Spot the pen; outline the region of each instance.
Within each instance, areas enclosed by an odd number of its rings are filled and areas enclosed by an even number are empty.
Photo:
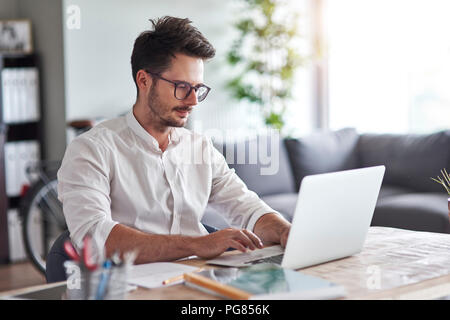
[[[101,274],[96,294],[96,300],[100,300],[104,299],[104,298],[109,281],[112,264],[110,260],[106,260],[103,265],[104,270]]]
[[[162,282],[163,285],[166,285],[174,282],[179,281],[184,279],[184,274],[180,275],[167,279]],[[194,272],[200,272],[204,270],[204,268],[200,268],[193,271]]]

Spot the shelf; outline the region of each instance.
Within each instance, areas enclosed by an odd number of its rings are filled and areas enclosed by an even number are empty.
[[[2,67],[5,68],[28,67],[35,67],[37,63],[36,59],[37,61],[36,55],[32,54],[1,54],[0,57],[2,60]]]
[[[40,122],[28,122],[26,123],[6,124],[7,128],[7,137],[6,141],[9,142],[28,140],[40,140],[41,134]]]
[[[30,141],[34,140],[39,142],[40,154],[42,154],[43,147],[42,136],[42,116],[40,120],[20,123],[4,123],[0,121],[0,263],[9,261],[8,227],[7,218],[7,212],[8,208],[18,208],[20,203],[20,196],[8,197],[6,193],[5,160],[5,143],[12,142]],[[40,60],[38,54],[0,54],[0,80],[2,76],[2,70],[10,68],[36,68],[39,70]],[[2,81],[0,82],[0,120],[3,120],[3,94]],[[42,108],[40,89],[38,88],[39,92],[38,99],[37,107]],[[10,151],[12,146],[7,144]],[[38,83],[40,83],[39,79],[40,75],[38,73]],[[42,109],[38,113],[41,114]]]
[[[15,209],[19,207],[21,197],[19,196],[16,196],[12,197],[8,197],[8,208],[11,209]]]

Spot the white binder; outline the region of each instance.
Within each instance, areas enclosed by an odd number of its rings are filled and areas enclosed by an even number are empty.
[[[10,81],[11,76],[9,75],[11,74],[10,69],[4,69],[3,68],[1,76],[2,80],[1,86],[2,84],[2,104],[3,108],[2,112],[3,122],[7,123],[10,122],[10,106],[11,102]]]
[[[9,257],[12,262],[16,262],[18,261],[25,260],[27,256],[26,255],[22,230],[22,221],[19,216],[18,209],[11,209],[7,211],[8,218],[8,229],[9,251]]]
[[[17,159],[16,144],[14,143],[7,143],[4,145],[5,157],[5,170],[6,190],[7,196],[15,196],[19,194],[20,190],[19,191],[18,186],[17,173],[16,175],[17,170],[16,166],[18,163]]]
[[[26,68],[6,68],[2,70],[2,84],[3,106],[3,121],[6,123],[18,123],[38,121],[40,118],[39,78],[38,69],[34,67],[28,67]]]
[[[23,186],[30,184],[27,177],[26,170],[29,165],[36,162],[40,159],[39,141],[31,141],[9,142],[5,144],[5,155],[6,191],[7,195],[11,197],[20,195]]]

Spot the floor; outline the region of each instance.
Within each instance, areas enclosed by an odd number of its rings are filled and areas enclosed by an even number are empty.
[[[0,265],[0,292],[5,291],[36,285],[44,284],[46,283],[45,276],[38,271],[31,263],[27,262],[19,262],[21,263],[6,264]]]

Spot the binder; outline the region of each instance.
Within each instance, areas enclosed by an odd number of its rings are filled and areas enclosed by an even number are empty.
[[[17,155],[16,151],[16,147],[15,143],[7,143],[4,145],[5,159],[5,176],[6,190],[7,196],[14,196],[19,194],[20,190],[18,190],[16,175],[17,170],[16,166],[17,164],[16,155]]]
[[[10,114],[10,109],[9,107],[11,103],[10,86],[10,69],[3,69],[1,74],[2,80],[2,101],[3,109],[2,116],[3,122],[8,123],[10,120],[11,115]]]
[[[27,71],[23,68],[17,68],[17,89],[16,87],[17,93],[17,103],[16,112],[17,110],[16,118],[16,122],[21,123],[21,122],[25,122],[27,118],[26,116],[28,99],[27,100],[26,81],[26,77]]]
[[[5,144],[5,152],[6,192],[9,197],[19,196],[24,185],[29,185],[30,183],[26,174],[26,170],[29,165],[39,160],[40,159],[39,142],[34,140],[29,141],[11,142]]]
[[[17,122],[18,118],[18,109],[19,99],[18,78],[18,73],[17,68],[11,68],[10,73],[10,80],[9,84],[10,96],[10,105],[5,106],[5,108],[9,108],[10,119],[9,119],[8,123],[13,123]]]
[[[29,98],[31,99],[31,109],[29,121],[39,121],[40,117],[40,107],[39,84],[39,78],[38,69],[36,68],[29,68],[29,72],[30,90]]]
[[[22,221],[20,218],[19,213],[17,209],[12,209],[7,211],[8,221],[8,229],[9,251],[9,257],[12,262],[22,261],[26,259],[26,254],[22,230]]]
[[[25,67],[23,68],[6,68],[2,70],[2,83],[3,101],[3,123],[18,123],[39,121],[40,117],[39,75],[36,67]]]

